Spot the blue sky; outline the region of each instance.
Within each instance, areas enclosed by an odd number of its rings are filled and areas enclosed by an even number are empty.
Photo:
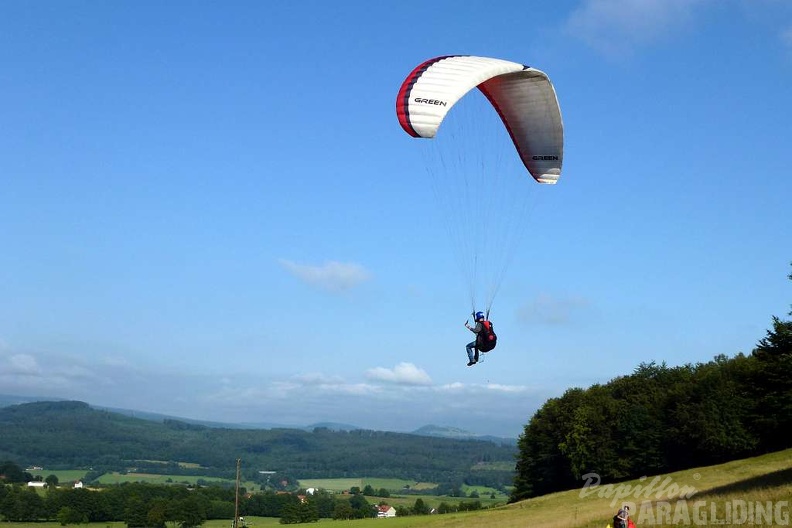
[[[0,3],[0,353],[0,393],[65,398],[199,419],[300,425],[332,420],[375,429],[410,431],[428,423],[515,437],[545,399],[631,372],[640,362],[695,363],[751,350],[777,316],[789,312],[792,235],[789,230],[792,154],[792,3],[779,0],[605,0],[459,3],[455,2],[292,2],[14,1]],[[500,345],[480,366],[466,367],[468,296],[428,180],[422,148],[400,128],[394,110],[396,91],[411,69],[428,58],[450,54],[483,55],[529,64],[548,73],[558,94],[565,125],[565,156],[561,181],[539,197],[492,310]]]

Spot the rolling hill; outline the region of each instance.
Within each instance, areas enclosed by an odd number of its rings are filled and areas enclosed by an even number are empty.
[[[168,420],[175,420],[186,423],[214,428],[243,429],[298,429],[306,431],[312,431],[318,428],[324,428],[336,431],[352,431],[364,428],[355,425],[332,422],[321,422],[297,427],[290,425],[267,422],[245,422],[239,423],[198,420],[163,414],[137,410],[93,405],[88,404],[94,409],[108,411],[128,416],[156,422],[164,422]],[[509,445],[516,445],[517,439],[490,435],[483,435],[448,426],[427,425],[414,430],[410,434],[443,438],[479,440],[490,441],[500,444]],[[67,401],[59,398],[39,397],[31,397],[0,394],[0,408],[19,404],[52,401]]]
[[[299,429],[248,429],[213,427],[171,419],[159,422],[94,408],[83,402],[59,401],[27,403],[0,408],[0,459],[12,460],[24,467],[36,465],[53,468],[93,467],[99,470],[122,471],[132,466],[154,472],[169,463],[168,471],[216,476],[232,476],[237,458],[243,458],[253,477],[260,470],[274,471],[299,478],[333,478],[351,475],[439,482],[476,482],[501,488],[511,483],[514,471],[504,471],[504,467],[513,468],[516,446],[499,444],[490,441],[459,439],[365,430],[335,430],[324,427],[307,431]],[[197,468],[179,467],[178,462],[194,464]]]

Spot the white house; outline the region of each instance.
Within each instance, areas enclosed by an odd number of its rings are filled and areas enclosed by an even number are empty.
[[[44,488],[47,486],[46,482],[40,481],[29,481],[27,484],[28,487],[35,488]]]
[[[83,488],[83,483],[80,481],[76,481],[73,486],[73,488],[78,489]]]
[[[394,507],[387,505],[378,505],[377,518],[383,518],[396,517],[396,511]]]

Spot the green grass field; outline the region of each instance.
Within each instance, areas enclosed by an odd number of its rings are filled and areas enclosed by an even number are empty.
[[[35,477],[41,475],[42,480],[47,478],[50,475],[54,475],[57,477],[60,484],[64,484],[77,481],[82,480],[87,472],[86,470],[45,470],[39,470],[27,471]]]
[[[230,486],[235,486],[235,480],[212,477],[193,476],[175,475],[166,475],[142,473],[123,473],[112,472],[103,474],[97,481],[101,484],[118,484],[126,482],[145,482],[155,484],[185,483],[194,485],[200,480],[207,482],[218,483],[224,483]],[[240,486],[248,490],[258,490],[260,486],[251,481],[246,482],[241,482]]]
[[[156,484],[181,483],[194,484],[199,480],[210,482],[221,482],[233,486],[234,480],[214,477],[174,475],[168,475],[128,472],[130,473],[124,473],[113,472],[102,475],[98,480],[101,484],[118,484],[126,482],[144,482]],[[45,469],[41,470],[28,471],[34,476],[40,476],[44,479],[53,474],[57,477],[60,485],[64,485],[75,481],[82,480],[87,472],[86,470],[50,470]],[[248,490],[258,490],[260,486],[251,481],[240,483]]]
[[[336,492],[336,493],[350,490],[353,487],[358,487],[362,490],[365,486],[369,485],[376,490],[385,489],[392,493],[403,489],[407,487],[414,490],[422,490],[431,489],[437,486],[437,483],[417,482],[408,480],[398,479],[366,478],[341,478],[337,479],[302,479],[298,481],[301,488],[316,488]]]
[[[298,484],[303,488],[317,488],[339,493],[350,490],[353,486],[363,490],[368,484],[376,491],[385,488],[391,495],[385,498],[374,496],[368,497],[369,502],[376,503],[384,501],[391,505],[411,507],[419,497],[431,507],[437,507],[440,503],[455,504],[461,501],[479,500],[483,506],[488,507],[498,504],[505,504],[509,498],[507,494],[493,488],[482,486],[471,486],[463,485],[462,490],[466,497],[439,497],[429,494],[423,495],[405,494],[401,492],[407,487],[413,491],[422,491],[436,488],[437,483],[417,482],[400,479],[360,478],[344,478],[340,479],[301,479]],[[479,494],[479,499],[472,499],[468,498],[474,490]]]

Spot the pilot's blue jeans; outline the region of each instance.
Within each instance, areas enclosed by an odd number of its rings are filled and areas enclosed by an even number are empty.
[[[474,341],[466,345],[467,354],[469,358],[469,361],[473,362],[478,360],[476,350],[475,351],[476,342]]]

